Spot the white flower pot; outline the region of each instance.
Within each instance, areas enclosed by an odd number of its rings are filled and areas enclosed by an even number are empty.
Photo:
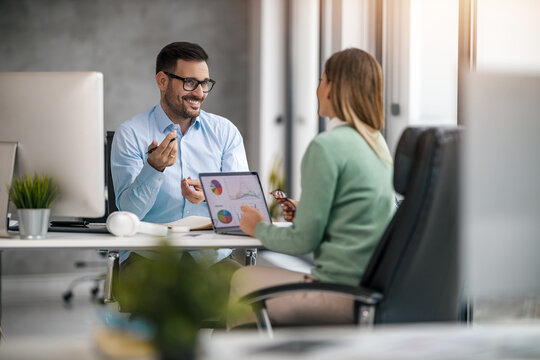
[[[19,233],[21,239],[46,239],[49,225],[50,209],[46,209],[17,209],[18,213],[19,221]]]

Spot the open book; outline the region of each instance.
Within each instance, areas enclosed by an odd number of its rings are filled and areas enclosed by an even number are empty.
[[[209,217],[197,216],[189,216],[184,218],[183,218],[173,222],[165,224],[170,228],[177,226],[189,226],[190,230],[194,230],[213,229],[212,221]]]

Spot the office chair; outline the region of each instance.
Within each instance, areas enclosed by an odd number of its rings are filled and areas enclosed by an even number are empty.
[[[94,284],[90,289],[91,298],[98,301],[103,302],[103,298],[98,298],[99,293],[100,289],[100,284],[106,279],[106,274],[102,273],[92,275],[87,275],[78,277],[71,281],[65,291],[62,295],[62,299],[66,305],[70,304],[74,296],[74,290],[76,286],[82,283],[87,282],[93,282]],[[90,267],[97,266],[101,266],[105,263],[94,261],[75,261],[75,267],[80,268]],[[104,257],[106,253],[102,251],[99,251],[99,254]]]
[[[265,301],[292,292],[313,291],[327,291],[352,297],[354,301],[353,311],[356,324],[369,327],[375,324],[421,322],[460,321],[460,293],[462,288],[458,268],[458,181],[459,177],[458,156],[461,128],[407,128],[401,136],[395,156],[394,187],[404,198],[384,233],[361,279],[359,286],[351,286],[327,283],[295,283],[267,288],[248,294],[240,300],[251,305],[256,315],[258,329],[272,336],[272,325],[265,307]],[[281,326],[302,325],[298,324],[276,324]],[[318,318],[315,312],[312,317]]]
[[[109,250],[107,253],[107,267],[104,284],[104,303],[110,303],[116,301],[113,293],[113,289],[118,287],[119,258],[118,250]],[[106,173],[107,195],[108,200],[107,205],[107,211],[106,216],[118,210],[116,202],[111,169],[111,150],[115,131],[107,131],[106,136],[106,149],[105,153],[106,159]]]

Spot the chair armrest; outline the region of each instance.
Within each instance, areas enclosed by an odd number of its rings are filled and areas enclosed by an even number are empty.
[[[258,290],[248,294],[241,298],[240,301],[251,305],[262,302],[272,298],[296,292],[317,291],[331,292],[351,297],[362,304],[371,306],[377,304],[383,299],[383,295],[379,293],[362,287],[339,284],[316,282],[310,283],[293,283],[270,287]]]

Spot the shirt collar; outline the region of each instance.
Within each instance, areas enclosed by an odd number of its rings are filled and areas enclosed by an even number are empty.
[[[335,128],[340,126],[347,125],[347,122],[344,121],[336,117],[334,117],[328,122],[327,127],[327,131],[330,131]]]
[[[158,103],[156,107],[155,114],[157,125],[159,130],[163,133],[171,131],[178,127],[170,119],[164,111],[160,103]],[[197,117],[193,119],[192,124],[197,130],[201,124],[200,115],[203,113],[201,109],[201,114]]]
[[[155,117],[158,128],[162,133],[164,133],[173,129],[175,124],[171,121],[164,111],[160,103],[158,103],[155,110]]]

